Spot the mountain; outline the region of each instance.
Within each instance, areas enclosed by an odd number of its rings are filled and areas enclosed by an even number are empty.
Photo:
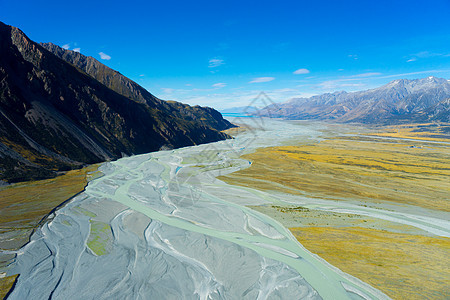
[[[77,52],[65,49],[51,43],[40,43],[40,45],[57,56],[94,78],[112,90],[136,102],[145,104],[151,107],[156,108],[167,113],[172,116],[189,121],[194,121],[213,128],[220,131],[230,128],[235,127],[222,117],[220,113],[209,107],[191,106],[175,101],[164,101],[159,99],[133,81],[114,70],[101,63],[93,57],[89,57]]]
[[[301,119],[332,120],[338,122],[376,123],[381,124],[392,123],[432,121],[450,122],[449,108],[450,90],[450,82],[446,79],[431,76],[426,78],[411,80],[403,79],[395,80],[381,87],[369,90],[349,93],[342,91],[324,94],[307,98],[294,98],[287,102],[268,106],[254,114],[262,116],[278,117],[289,119]]]
[[[175,148],[222,140],[230,137],[219,131],[235,126],[222,118],[220,113],[211,108],[196,106],[192,107],[178,102],[168,102],[158,99],[141,87],[124,76],[91,58],[70,53],[74,58],[72,62],[67,59],[63,59],[31,40],[17,28],[0,23],[0,179],[8,182],[12,182],[53,177],[59,172],[89,164],[120,158],[124,155],[140,154],[165,148]]]

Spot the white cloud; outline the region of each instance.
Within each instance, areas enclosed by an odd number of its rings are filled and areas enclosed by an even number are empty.
[[[74,48],[73,51],[76,52],[80,53],[80,50],[82,49],[78,48]]]
[[[359,74],[353,75],[349,77],[355,78],[368,77],[383,75],[381,74],[383,73],[376,72],[370,72],[366,73]]]
[[[98,54],[99,54],[102,60],[110,60],[111,58],[112,57],[108,55],[103,52],[99,52]]]
[[[208,67],[210,68],[214,68],[224,64],[224,60],[215,58],[209,60],[209,64]]]
[[[144,77],[146,75],[144,74],[140,74],[139,77]]]
[[[303,68],[299,69],[297,69],[297,70],[292,73],[294,74],[307,74],[311,72],[307,69]]]
[[[337,79],[327,80],[320,83],[315,87],[326,92],[333,92],[337,90],[348,89],[353,90],[362,88],[367,87],[367,82],[360,82],[362,81],[366,81],[373,78],[373,77],[378,78],[384,78],[379,76],[384,74],[377,72],[369,72],[342,77]]]
[[[259,78],[255,78],[251,81],[248,83],[258,83],[269,82],[275,80],[275,78],[273,77],[257,77]]]
[[[406,61],[409,62],[413,62],[418,60],[419,58],[422,59],[437,57],[446,57],[450,56],[450,54],[441,53],[437,53],[428,51],[423,51],[416,53],[409,56],[410,58]]]
[[[351,55],[348,55],[348,57],[353,59],[356,60],[358,59],[358,56],[353,54],[349,54]]]
[[[201,89],[159,88],[159,92],[156,96],[162,99],[169,99],[193,105],[199,105],[213,107],[217,109],[220,109],[233,107],[246,106],[253,102],[256,96],[260,94],[261,90],[253,88],[247,89],[253,85],[246,85],[225,90],[217,88]],[[294,97],[309,97],[316,94],[306,93],[304,89],[288,88],[279,88],[281,89],[265,90],[265,92],[273,102],[284,102],[289,100]]]
[[[428,74],[440,73],[445,72],[449,72],[450,70],[429,70],[425,71],[422,71],[406,73],[396,74],[388,75],[380,77],[378,78],[395,78],[413,75]]]
[[[226,86],[228,84],[224,83],[216,83],[212,85],[212,87],[217,88],[222,88]]]
[[[365,84],[361,83],[345,83],[349,81],[348,80],[342,79],[339,79],[335,80],[330,80],[322,82],[318,84],[318,88],[325,91],[335,91],[339,89],[348,88],[358,88],[366,86]]]
[[[234,92],[226,93],[209,93],[206,95],[192,94],[176,97],[176,100],[193,105],[209,106],[218,109],[247,106],[251,104],[261,108],[266,105],[262,103],[254,103],[255,98],[260,94],[261,90],[246,90],[244,91],[239,89]],[[292,98],[309,97],[316,94],[304,93],[299,90],[293,89],[278,89],[274,90],[269,90],[264,93],[274,102],[284,102],[289,100]]]
[[[161,88],[161,91],[162,89],[164,93],[169,94],[171,94],[176,90],[172,88]]]
[[[406,73],[386,75],[378,72],[374,72],[358,74],[345,77],[341,77],[336,79],[328,80],[318,83],[315,88],[324,92],[332,92],[344,89],[348,91],[352,91],[365,89],[370,88],[374,85],[371,80],[387,79],[394,78],[394,79],[403,78],[409,76],[424,74],[432,74],[446,72],[450,71],[450,70],[429,70],[425,71],[422,71]]]
[[[284,88],[280,89],[277,89],[272,91],[272,93],[298,93],[300,92],[296,89],[288,88]]]
[[[439,53],[435,53],[428,51],[424,51],[411,55],[414,57],[422,58],[426,58],[438,56],[442,56],[443,55]]]
[[[70,48],[70,44],[66,44],[62,46],[62,48],[68,50]]]

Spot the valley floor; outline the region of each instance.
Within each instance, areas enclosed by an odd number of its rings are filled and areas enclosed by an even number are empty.
[[[83,191],[89,180],[95,177],[95,171],[99,165],[92,165],[82,169],[69,171],[65,174],[55,178],[37,181],[33,181],[11,184],[0,189],[0,248],[2,251],[0,254],[0,270],[7,268],[16,255],[14,251],[19,249],[29,241],[30,236],[43,220],[47,216],[58,206],[75,195]],[[5,277],[5,272],[0,273],[0,297],[2,300],[14,283],[16,275]]]
[[[0,266],[3,287],[16,283],[8,299],[21,299],[25,297],[62,299],[93,298],[219,299],[293,298],[316,299],[377,299],[448,298],[450,235],[449,208],[448,204],[450,165],[449,142],[441,139],[430,141],[383,135],[383,129],[318,123],[243,118],[232,123],[248,122],[246,126],[232,131],[235,139],[197,146],[130,157],[102,164],[95,174],[93,169],[76,171],[52,180],[22,184],[2,190],[2,245],[15,241],[3,254],[13,264]],[[61,202],[61,197],[73,197],[41,223],[40,219]],[[37,224],[28,244],[15,251],[24,242]],[[86,175],[95,177],[80,194],[87,181]],[[46,203],[47,207],[35,206],[37,202]]]
[[[450,244],[448,223],[450,207],[450,135],[441,132],[443,127],[432,124],[401,126],[397,128],[371,128],[334,125],[325,130],[324,139],[319,142],[308,142],[291,139],[282,146],[263,148],[241,157],[252,162],[253,166],[218,178],[230,184],[244,186],[275,193],[282,199],[285,193],[305,198],[301,206],[286,203],[252,206],[250,207],[274,218],[290,229],[302,245],[342,270],[363,280],[395,299],[448,299],[450,292],[449,286],[450,278]],[[442,220],[445,230],[433,231],[421,226],[420,220],[433,217],[438,224]],[[385,215],[389,212],[410,215],[416,221],[403,219],[396,215]],[[285,197],[286,201],[296,202],[295,197]],[[374,209],[370,213],[362,208]],[[345,204],[353,206],[350,210]]]

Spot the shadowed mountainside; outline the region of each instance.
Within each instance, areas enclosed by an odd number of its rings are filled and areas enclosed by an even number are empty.
[[[390,124],[410,122],[427,122],[431,121],[450,122],[450,82],[446,79],[431,76],[423,79],[409,80],[405,79],[395,80],[381,87],[364,91],[350,93],[343,91],[328,93],[308,98],[294,98],[282,104],[270,105],[254,114],[258,115],[290,119],[321,120],[331,120],[339,122],[351,122],[385,124]]]
[[[31,40],[17,28],[0,23],[0,179],[8,182],[12,182],[53,177],[60,171],[77,168],[82,165],[120,158],[124,155],[140,154],[165,148],[175,148],[216,141],[230,137],[221,131],[234,126],[223,118],[220,113],[210,108],[194,107],[175,102],[166,102],[158,99],[141,87],[117,72],[92,59],[84,57],[86,71],[63,60]],[[83,61],[81,55],[78,62]]]
[[[78,52],[67,50],[51,43],[41,43],[40,45],[60,58],[71,64],[94,78],[109,88],[122,95],[130,99],[139,103],[143,103],[162,110],[175,117],[190,121],[195,121],[213,128],[217,130],[224,130],[233,127],[227,120],[223,119],[220,113],[213,109],[208,107],[195,106],[191,106],[175,101],[164,101],[159,99],[138,84],[114,70],[108,67],[92,57],[84,55]]]

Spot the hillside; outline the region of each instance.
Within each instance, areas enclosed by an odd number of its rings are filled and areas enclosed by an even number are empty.
[[[209,107],[191,106],[175,101],[164,101],[159,99],[135,82],[126,77],[120,73],[108,67],[92,57],[84,55],[78,52],[64,49],[51,43],[40,43],[40,45],[57,56],[94,78],[109,88],[122,95],[136,102],[145,104],[151,107],[164,111],[170,115],[175,117],[190,121],[194,121],[213,128],[220,131],[233,127],[228,121],[222,118],[221,114]]]
[[[295,98],[283,103],[269,106],[257,112],[258,115],[284,118],[288,119],[331,120],[338,122],[357,122],[362,123],[385,124],[411,122],[426,122],[431,121],[450,122],[449,106],[450,92],[450,83],[447,79],[432,77],[410,80],[405,79],[395,80],[381,87],[364,91],[350,93],[343,91],[328,93],[308,98]]]
[[[53,177],[60,171],[81,167],[82,165],[116,159],[126,155],[139,154],[166,148],[175,148],[222,140],[230,137],[220,131],[234,126],[223,118],[220,113],[210,108],[194,107],[175,102],[169,103],[156,98],[140,86],[125,77],[96,61],[91,62],[86,70],[65,61],[31,40],[20,29],[0,23],[0,180],[12,182]],[[81,56],[78,62],[84,61]]]

